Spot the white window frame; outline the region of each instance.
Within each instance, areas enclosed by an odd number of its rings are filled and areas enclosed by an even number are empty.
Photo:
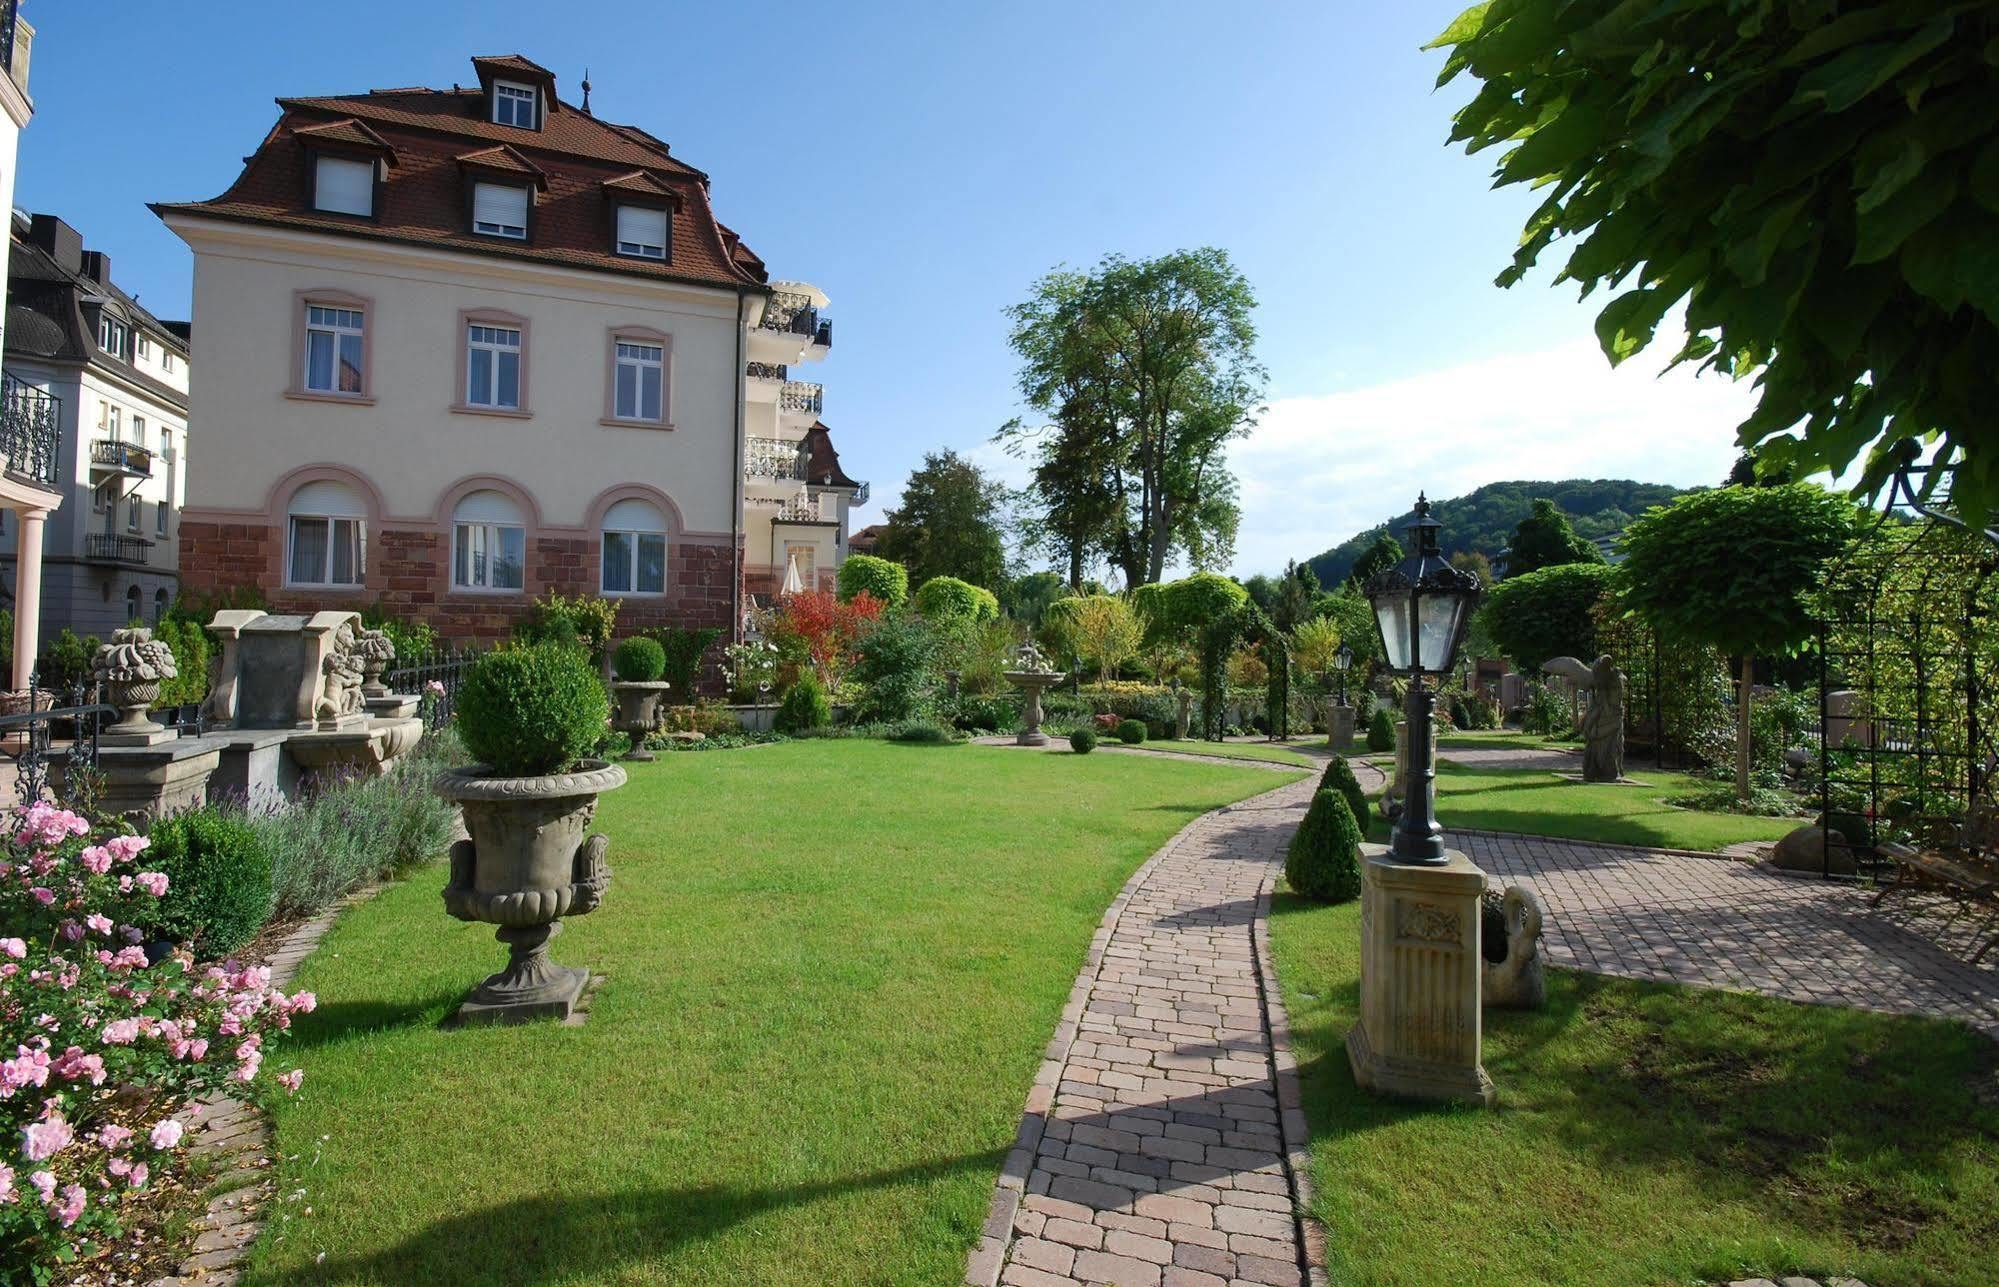
[[[300,357],[300,389],[309,393],[333,397],[366,397],[367,320],[365,308],[354,305],[313,303],[308,301],[305,305],[304,337]],[[315,334],[327,334],[332,347],[328,386],[321,387],[312,383],[312,360],[313,338]],[[339,388],[343,341],[350,336],[355,338],[359,359],[355,364],[358,388],[351,390]]]
[[[136,491],[127,498],[127,510],[126,531],[136,534],[143,532],[143,500]]]
[[[151,340],[142,333],[138,337],[136,343],[137,356],[139,360],[151,361]]]
[[[614,233],[614,248],[617,255],[663,262],[667,259],[667,244],[671,236],[671,211],[654,207],[626,203],[616,206]],[[625,221],[627,214],[658,216],[661,222],[659,243],[655,244],[649,241],[627,239]]]
[[[169,534],[171,507],[170,501],[163,499],[156,504],[155,517],[155,535],[161,538],[166,538]]]
[[[457,521],[453,523],[451,575],[451,588],[455,593],[524,594],[526,554],[525,526],[521,524],[484,521]],[[504,555],[504,537],[506,533],[519,533],[521,545],[520,573],[521,585],[493,586],[490,581],[497,562],[493,555],[496,550]],[[466,548],[465,543],[475,532],[478,548],[469,552],[465,566],[468,578],[460,579],[460,555]],[[475,568],[470,559],[484,554],[483,562]]]
[[[375,161],[330,154],[319,154],[314,157],[314,208],[319,211],[369,218],[374,217],[375,191],[377,174]],[[365,175],[365,183],[357,202],[364,208],[354,209],[347,205],[330,203],[329,186],[325,181],[329,165],[362,171]]]
[[[163,370],[170,375],[174,372],[175,355],[170,351],[163,351],[162,358],[162,362]]]
[[[360,588],[365,583],[365,520],[354,516],[302,513],[288,514],[285,559],[285,585],[290,586],[307,586],[341,588]],[[318,579],[296,577],[297,526],[302,522],[316,522],[327,524],[327,536]],[[344,530],[351,549],[354,580],[338,581],[332,579],[335,549]]]
[[[523,83],[494,80],[492,92],[492,123],[527,129],[538,129],[540,116],[540,92],[537,87]],[[503,119],[502,104],[508,105],[507,117],[517,117],[520,108],[524,103],[528,118],[525,122],[518,119]]]
[[[504,239],[526,241],[528,236],[528,222],[532,205],[532,189],[527,185],[501,182],[475,181],[473,193],[473,229],[476,234]],[[487,189],[519,195],[521,204],[519,224],[478,218],[481,194]]]
[[[666,346],[658,341],[629,338],[615,338],[614,345],[612,404],[614,419],[649,424],[664,423],[666,418]],[[647,369],[656,372],[658,377],[658,414],[650,416],[644,414],[643,396],[644,378]],[[629,414],[624,408],[621,394],[623,386],[622,376],[627,367],[633,371],[633,393],[632,408]],[[646,354],[627,350],[647,350]]]
[[[127,324],[115,318],[108,313],[100,315],[98,342],[100,349],[121,359],[125,358],[130,329]]]
[[[524,371],[524,334],[521,328],[490,322],[467,322],[465,335],[466,353],[466,386],[464,393],[466,405],[483,409],[520,410]],[[513,402],[501,402],[500,375],[503,355],[514,356],[514,379]],[[479,387],[474,355],[482,352],[488,354],[486,378],[483,388]]]

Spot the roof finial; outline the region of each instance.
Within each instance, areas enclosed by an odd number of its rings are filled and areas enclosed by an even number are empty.
[[[587,65],[581,83],[583,96],[580,110],[586,115],[591,115],[590,96],[592,87],[589,78],[589,73]]]

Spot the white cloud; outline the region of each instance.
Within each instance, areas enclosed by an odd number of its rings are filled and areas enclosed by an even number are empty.
[[[1735,458],[1734,429],[1755,405],[1753,388],[1713,374],[1697,378],[1690,367],[1659,376],[1660,359],[1645,353],[1612,370],[1593,341],[1583,340],[1541,352],[1487,359],[1370,387],[1274,400],[1251,436],[1233,447],[1230,458],[1241,482],[1242,521],[1234,570],[1240,575],[1281,570],[1286,558],[1308,558],[1407,508],[1420,488],[1436,499],[1461,495],[1485,483],[1511,479],[1625,478],[1684,486],[1721,483]]]

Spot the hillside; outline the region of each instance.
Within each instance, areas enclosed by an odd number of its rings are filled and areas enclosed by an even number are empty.
[[[1510,543],[1513,530],[1537,498],[1551,499],[1568,515],[1576,531],[1586,539],[1616,532],[1645,509],[1668,502],[1688,489],[1626,480],[1571,480],[1559,481],[1503,481],[1484,485],[1468,495],[1432,503],[1433,516],[1443,525],[1442,542],[1446,554],[1468,549],[1493,557]],[[1387,522],[1362,531],[1341,544],[1308,560],[1321,585],[1331,586],[1346,578],[1356,560],[1381,531],[1389,530],[1401,541],[1403,528],[1414,516],[1406,511]]]

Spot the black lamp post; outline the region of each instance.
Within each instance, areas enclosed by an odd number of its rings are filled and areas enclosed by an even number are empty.
[[[1343,642],[1338,649],[1334,658],[1334,667],[1339,676],[1338,703],[1342,706],[1347,706],[1346,676],[1353,662],[1353,653],[1351,647]]]
[[[1447,861],[1440,825],[1434,817],[1434,772],[1431,759],[1434,730],[1434,691],[1424,677],[1450,674],[1472,612],[1483,588],[1476,575],[1453,567],[1440,553],[1437,536],[1441,525],[1430,517],[1428,500],[1419,493],[1412,522],[1405,528],[1412,552],[1400,565],[1370,577],[1364,589],[1374,611],[1388,669],[1410,677],[1405,709],[1407,725],[1407,797],[1392,834],[1389,856],[1401,863],[1439,866]]]

